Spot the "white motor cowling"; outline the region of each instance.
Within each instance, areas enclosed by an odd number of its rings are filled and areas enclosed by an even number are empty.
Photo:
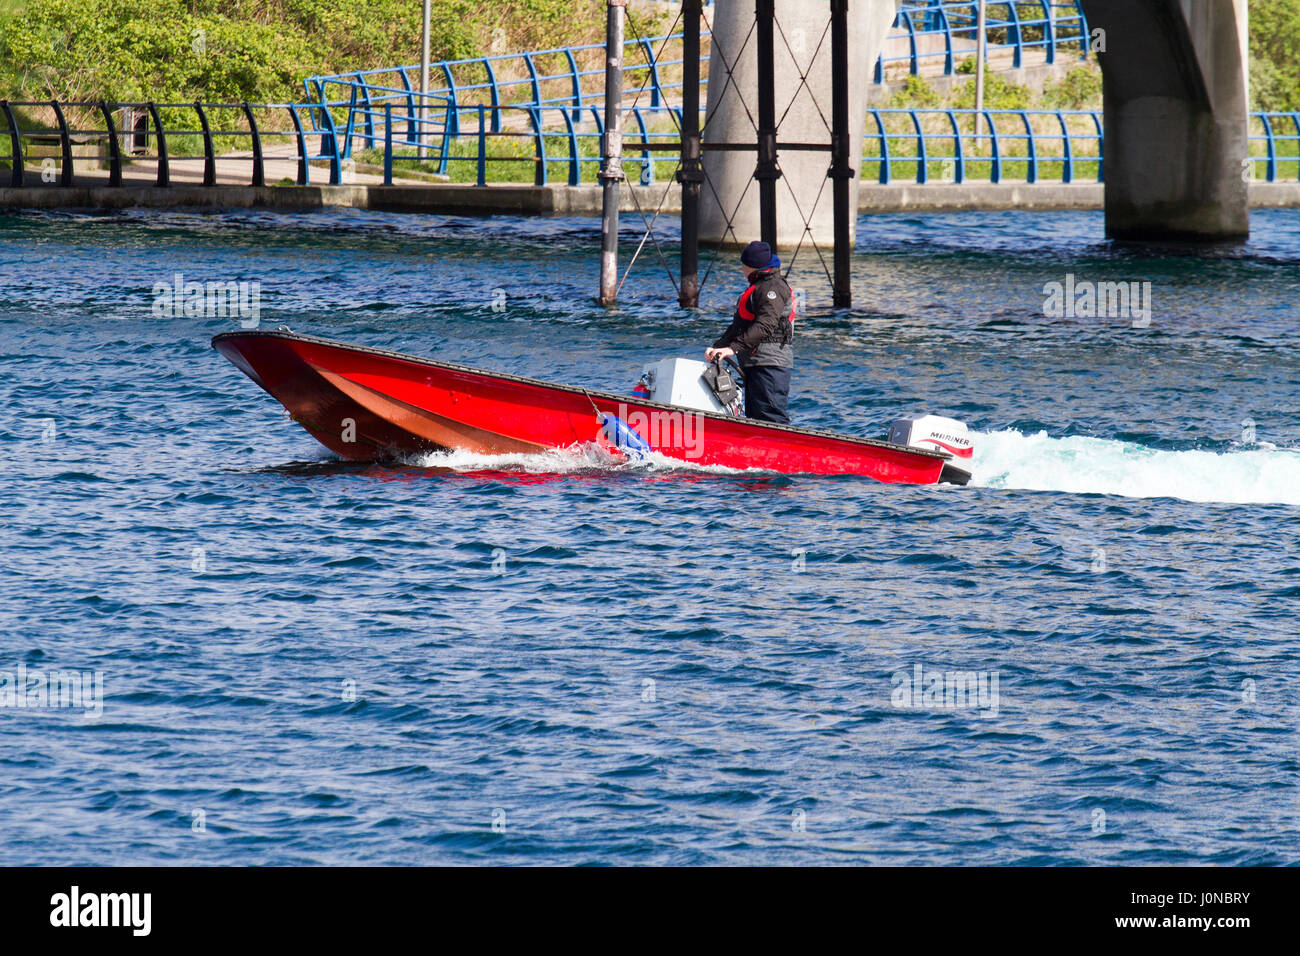
[[[953,459],[945,464],[940,482],[964,485],[971,479],[974,446],[966,425],[959,420],[933,415],[926,415],[921,417],[896,420],[891,426],[888,440],[894,444],[925,449],[931,451],[943,451],[952,455]]]
[[[738,402],[733,402],[734,408],[725,407],[705,381],[704,374],[710,367],[705,362],[683,358],[668,358],[645,366],[633,394],[653,401],[701,411],[735,415],[739,413]]]

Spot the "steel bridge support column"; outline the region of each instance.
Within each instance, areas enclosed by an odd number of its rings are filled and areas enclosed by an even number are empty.
[[[832,181],[833,209],[833,305],[838,308],[851,306],[850,248],[854,235],[853,225],[856,219],[856,207],[849,204],[850,185],[853,181],[851,130],[846,83],[835,83],[833,92],[832,113],[832,141],[831,164],[827,174]],[[848,57],[848,16],[849,0],[831,0],[832,76],[847,76],[852,69]],[[859,138],[859,158],[861,153]]]
[[[699,123],[699,79],[702,0],[683,0],[683,84],[680,170],[676,176],[682,187],[682,224],[680,306],[692,308],[698,307],[699,293],[698,257],[700,200],[703,177],[701,162]]]
[[[1097,54],[1104,73],[1106,229],[1111,237],[1136,240],[1217,240],[1243,237],[1250,233],[1245,162],[1248,152],[1248,0],[1082,0],[1090,27],[1106,50]]]
[[[605,123],[602,141],[602,164],[598,177],[602,185],[602,241],[599,304],[607,307],[616,304],[618,273],[618,244],[620,185],[624,178],[622,166],[622,97],[625,0],[607,0],[605,103]]]
[[[831,165],[833,84],[830,6],[826,0],[714,0],[703,166],[708,178],[701,195],[700,238],[703,243],[737,248],[772,231],[777,247],[788,254],[803,239],[802,255],[813,255],[810,238],[828,255],[834,240],[833,189],[826,176]],[[897,0],[849,0],[847,40],[848,74],[839,79],[847,91],[851,167],[859,169],[870,69],[896,16]],[[775,21],[772,38],[772,129],[765,128],[767,100],[760,83],[759,55],[762,21],[755,22],[765,3],[774,7]],[[761,135],[769,145],[775,140],[780,179],[768,178],[772,169],[756,145]],[[824,151],[780,150],[783,143],[824,144]],[[847,179],[849,205],[856,211],[858,179]],[[766,218],[760,198],[765,191],[773,200]],[[744,150],[710,149],[721,144],[747,144]],[[804,233],[804,218],[808,218],[811,234]],[[729,83],[727,63],[733,64]]]

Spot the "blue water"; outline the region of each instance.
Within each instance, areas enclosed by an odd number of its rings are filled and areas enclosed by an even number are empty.
[[[967,489],[887,487],[868,481],[603,466],[580,453],[490,461],[457,454],[377,467],[339,464],[207,343],[236,319],[155,317],[153,284],[173,279],[261,282],[261,324],[560,381],[628,391],[644,362],[697,353],[722,327],[739,275],[725,263],[709,278],[700,314],[681,313],[652,246],[638,259],[616,312],[593,307],[598,226],[594,220],[477,220],[340,211],[298,216],[251,214],[0,215],[0,450],[0,672],[99,671],[103,714],[76,707],[0,706],[0,827],[9,863],[539,863],[1272,864],[1300,862],[1298,519],[1300,212],[1257,212],[1249,244],[1195,250],[1122,248],[1106,242],[1099,213],[864,217],[853,268],[857,309],[833,313],[820,266],[801,253],[793,282],[806,290],[792,412],[797,422],[878,436],[898,414],[927,411],[964,418],[977,433],[976,481]],[[1071,274],[1090,281],[1152,281],[1153,320],[1045,318],[1043,285]],[[973,672],[990,696],[950,709],[902,691],[920,673]]]

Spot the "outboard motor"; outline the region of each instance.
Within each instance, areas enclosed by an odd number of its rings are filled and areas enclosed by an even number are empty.
[[[702,411],[738,416],[742,414],[740,385],[742,381],[738,367],[732,365],[729,370],[718,365],[682,358],[668,358],[644,367],[642,374],[633,391],[634,396],[661,403]]]
[[[896,420],[891,427],[888,440],[894,444],[931,450],[945,451],[953,455],[953,459],[945,463],[940,479],[941,483],[965,485],[970,481],[973,455],[973,442],[964,423],[954,419],[931,415],[916,418]]]

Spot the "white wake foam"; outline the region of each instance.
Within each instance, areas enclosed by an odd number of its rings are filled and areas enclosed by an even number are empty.
[[[550,451],[535,453],[480,454],[457,450],[444,452],[433,452],[411,457],[408,462],[419,467],[449,468],[461,472],[493,471],[544,474],[573,474],[616,471],[626,471],[651,473],[668,471],[728,475],[764,472],[754,469],[742,470],[724,467],[698,464],[665,456],[655,452],[640,460],[631,460],[612,454],[593,443]]]
[[[991,433],[976,433],[972,486],[1005,489],[1109,494],[1138,498],[1172,497],[1197,502],[1300,505],[1300,450],[1261,447],[1229,452],[1157,450],[1133,443],[1089,437],[1052,438],[1044,432],[1028,435],[1012,429]],[[489,455],[458,451],[431,453],[410,458],[411,465],[444,468],[467,473],[485,471],[557,475],[610,472],[658,473],[665,472],[728,475],[769,473],[694,464],[655,453],[640,462],[623,459],[592,444],[547,452]]]
[[[976,449],[972,485],[997,488],[1109,494],[1140,498],[1171,497],[1192,501],[1255,504],[1275,503],[1300,505],[1300,449],[1256,448],[1228,452],[1156,450],[1132,443],[1088,437],[1051,438],[1044,432],[1028,435],[1013,430],[973,435]]]

